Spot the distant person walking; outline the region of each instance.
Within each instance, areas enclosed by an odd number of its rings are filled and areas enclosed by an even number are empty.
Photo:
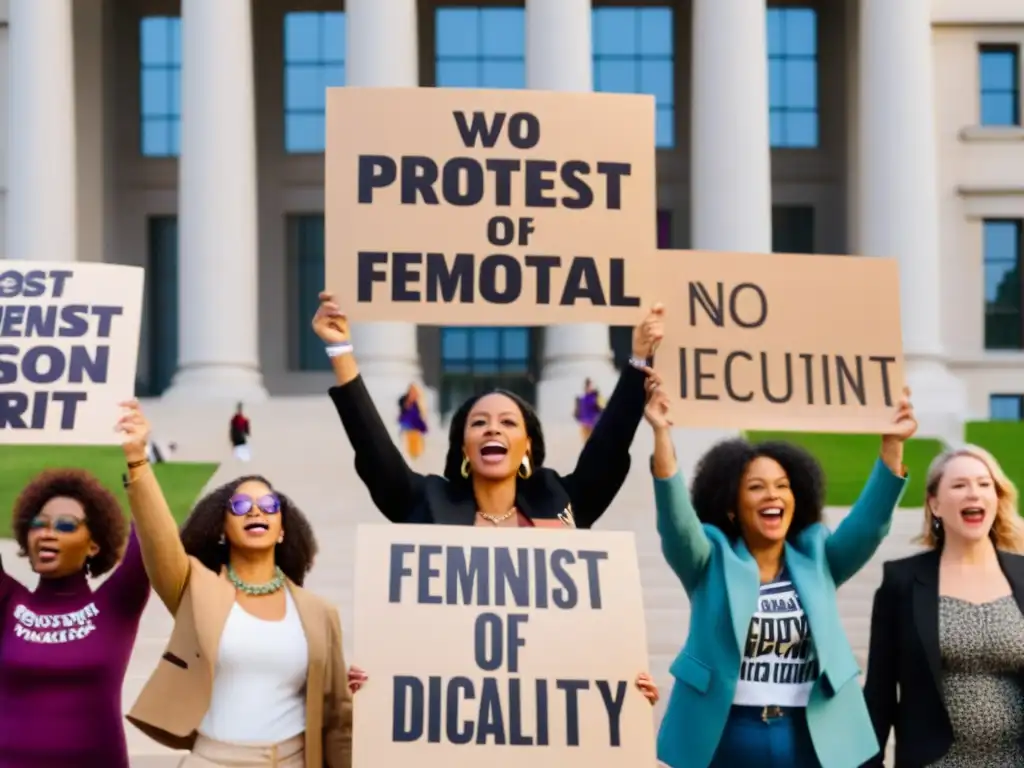
[[[589,439],[594,428],[604,409],[598,390],[594,386],[592,380],[587,378],[584,383],[584,393],[575,400],[574,418],[580,426],[581,436],[584,443]]]
[[[401,434],[404,438],[407,455],[412,459],[417,459],[424,451],[424,436],[428,430],[422,412],[420,391],[415,384],[410,384],[407,392],[399,400],[399,414],[398,421]]]
[[[249,445],[250,427],[250,420],[243,414],[243,404],[239,402],[235,413],[230,422],[230,438],[233,448],[233,454],[236,459],[247,462],[251,460],[251,450]]]

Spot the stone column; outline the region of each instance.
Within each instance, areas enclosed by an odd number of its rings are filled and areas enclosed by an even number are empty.
[[[179,193],[180,347],[178,367],[166,399],[258,401],[267,398],[259,363],[259,325],[261,321],[258,298],[257,185],[251,0],[182,0],[181,142]]]
[[[947,368],[942,339],[941,282],[937,186],[938,179],[930,7],[928,3],[893,3],[886,0],[860,0],[859,98],[858,113],[860,175],[857,192],[859,218],[858,249],[867,256],[896,257],[900,262],[902,331],[907,367],[906,371],[921,429],[919,434],[960,441],[967,408],[966,388]]]
[[[417,0],[345,0],[347,34],[346,85],[365,87],[419,87]],[[419,361],[416,325],[410,322],[357,323],[353,328],[353,341],[362,376],[379,407],[390,413],[411,382],[421,382],[422,373]],[[434,393],[425,391],[428,408],[433,414]]]
[[[72,15],[71,0],[9,0],[9,87],[7,160],[8,164],[7,240],[6,257],[13,259],[54,260],[77,260],[77,187]]]
[[[692,22],[691,191],[692,245],[693,249],[766,253],[772,251],[770,148],[769,132],[766,9],[764,0],[694,0]]]
[[[593,88],[591,31],[592,13],[590,0],[526,0],[526,82],[528,88],[551,91],[588,92]],[[612,391],[617,377],[612,361],[608,325],[590,323],[584,324],[550,326],[545,329],[542,373],[537,392],[537,407],[542,418],[548,421],[566,421],[571,414],[574,397],[582,393],[584,379],[591,378],[606,397]]]

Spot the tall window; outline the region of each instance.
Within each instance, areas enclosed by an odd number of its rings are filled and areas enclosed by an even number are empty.
[[[769,87],[770,143],[772,147],[787,148],[813,148],[819,145],[817,33],[816,12],[811,8],[782,7],[767,9]]]
[[[143,156],[160,157],[170,157],[179,155],[180,137],[181,20],[177,17],[151,16],[142,19],[140,23],[140,148]]]
[[[1021,291],[1022,232],[1024,224],[1021,220],[986,220],[983,225],[983,241],[985,296],[985,348],[990,350],[1011,349],[1017,350],[1024,347],[1024,318],[1022,314]]]
[[[326,136],[326,88],[345,85],[345,46],[346,42],[345,15],[341,12],[291,12],[284,16],[284,84],[285,150],[291,153],[319,153],[324,151]]]
[[[287,220],[288,253],[291,279],[291,300],[288,306],[293,307],[290,331],[293,347],[292,366],[302,371],[330,370],[330,362],[323,350],[323,344],[312,331],[309,321],[316,311],[318,304],[318,294],[324,289],[325,281],[324,257],[325,251],[324,214],[290,215]]]
[[[670,6],[658,7],[601,7],[593,10],[593,54],[594,90],[604,92],[653,94],[656,102],[656,147],[671,148],[675,143],[673,11]]]
[[[154,216],[148,220],[148,262],[146,286],[148,339],[148,395],[155,396],[162,394],[171,383],[177,364],[179,347],[178,242],[178,221],[176,216]]]
[[[980,124],[988,126],[1021,126],[1020,83],[1020,47],[1016,45],[984,45],[979,48],[980,98]]]
[[[447,327],[442,329],[441,344],[442,369],[441,412],[448,413],[473,394],[496,388],[508,389],[528,400],[533,401],[535,376],[532,338],[533,330],[525,327]]]
[[[990,403],[990,420],[997,421],[1020,421],[1024,420],[1024,396],[1018,394],[1014,395],[1002,394],[992,394],[989,399]]]
[[[815,253],[814,240],[814,229],[815,225],[814,210],[813,206],[793,205],[772,206],[772,251],[776,253]]]
[[[517,8],[441,7],[437,9],[435,18],[436,40],[435,84],[440,87],[494,88],[525,88],[525,26],[524,9]]]

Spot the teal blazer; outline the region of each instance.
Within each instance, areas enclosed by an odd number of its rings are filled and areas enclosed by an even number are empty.
[[[760,584],[759,568],[741,538],[733,541],[717,527],[699,522],[680,472],[671,478],[654,480],[658,530],[664,556],[681,581],[692,605],[688,639],[669,669],[675,680],[658,736],[658,759],[672,768],[707,768],[712,760],[730,713],[749,625],[756,608]],[[835,591],[868,562],[890,530],[893,512],[905,489],[906,478],[897,477],[879,460],[853,509],[833,533],[824,524],[813,524],[785,545],[785,564],[806,613],[821,673],[812,691],[806,713],[810,734],[822,768],[855,768],[878,754],[879,747],[858,680],[859,669],[841,623]]]

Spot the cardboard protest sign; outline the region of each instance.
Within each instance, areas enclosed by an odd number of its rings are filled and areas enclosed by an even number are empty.
[[[633,533],[540,529],[488,529],[455,526],[361,525],[357,534],[355,600],[355,658],[370,678],[355,696],[354,768],[412,764],[424,768],[564,768],[568,766],[627,768],[655,765],[652,708],[634,684],[637,674],[648,668],[643,602]]]
[[[116,404],[134,395],[144,280],[143,268],[97,263],[17,261],[0,261],[0,444],[120,444],[122,437],[113,430],[120,412]]]
[[[664,282],[659,299],[667,305],[666,334],[657,354],[656,366],[674,400],[672,415],[677,426],[834,432],[881,433],[892,431],[892,417],[904,383],[898,266],[896,260],[863,257],[725,253],[690,251],[662,251],[660,257],[676,279]]]
[[[636,321],[650,252],[655,249],[655,138],[653,97],[636,95],[432,88],[396,89],[328,88],[326,166],[326,283],[350,318],[359,321],[405,321],[426,324],[514,325],[594,322],[631,325]]]

